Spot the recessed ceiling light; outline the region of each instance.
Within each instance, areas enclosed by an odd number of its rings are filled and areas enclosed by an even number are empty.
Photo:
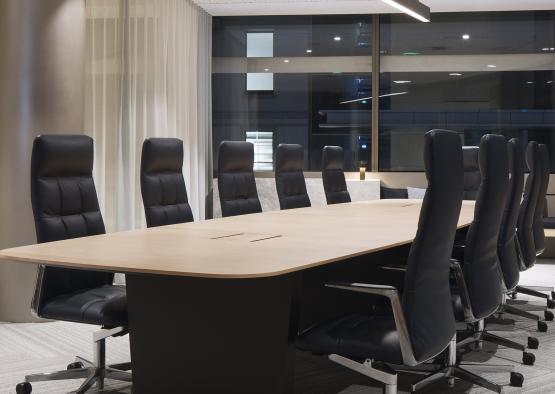
[[[546,84],[551,84],[554,82],[551,80],[546,82],[548,83]]]
[[[403,55],[410,56],[420,55],[420,53],[416,52],[404,52]]]
[[[492,64],[490,64],[486,66],[489,68],[496,68],[497,66]]]
[[[449,73],[449,76],[461,76],[464,74],[453,72],[455,73]]]
[[[363,100],[361,103],[363,104],[367,104],[369,102],[367,100]]]
[[[413,82],[409,80],[396,80],[392,82],[395,82],[393,83],[400,84],[407,84]]]
[[[288,59],[284,59],[283,61],[284,63],[288,63],[291,61]]]
[[[312,53],[312,50],[311,49],[307,49],[306,52],[306,53],[310,53],[308,54]]]
[[[270,70],[267,68],[265,68],[264,71],[267,72]]]
[[[545,47],[540,50],[544,51],[550,51],[550,48],[546,47]]]
[[[339,36],[335,36],[334,39],[334,41],[341,41],[341,37]]]
[[[468,34],[463,34],[462,37],[463,40],[468,40],[470,39],[470,35]]]
[[[534,82],[532,81],[527,81],[527,84],[534,84]]]

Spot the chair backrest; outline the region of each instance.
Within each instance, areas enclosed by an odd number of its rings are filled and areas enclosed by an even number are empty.
[[[344,155],[343,148],[338,146],[326,146],[323,148],[322,159],[322,175],[327,204],[334,204],[352,202],[348,191],[343,169],[344,163]]]
[[[508,290],[513,290],[518,283],[519,279],[520,266],[519,257],[517,246],[516,229],[523,190],[524,182],[524,156],[521,142],[518,139],[514,138],[508,142],[508,159],[510,176],[508,193],[500,229],[498,243],[498,255],[505,285]]]
[[[545,214],[546,206],[546,195],[549,183],[550,171],[550,161],[548,147],[544,144],[539,144],[540,166],[540,174],[541,181],[534,216],[533,230],[535,247],[537,256],[541,255],[545,249],[545,236],[543,218]]]
[[[463,189],[463,164],[461,140],[457,133],[444,130],[432,130],[425,134],[424,161],[428,184],[422,204],[417,232],[408,257],[403,296],[403,310],[406,317],[415,358],[419,362],[425,361],[443,351],[455,333],[455,323],[449,281],[450,259],[462,203]]]
[[[262,211],[261,205],[258,196],[253,169],[254,163],[254,145],[248,142],[234,141],[225,141],[220,144],[218,160],[218,185],[222,214],[223,217],[253,213],[257,213]]]
[[[471,303],[473,313],[476,318],[484,318],[496,311],[502,302],[503,292],[503,281],[497,249],[499,235],[509,184],[509,173],[507,143],[504,137],[500,135],[487,134],[482,137],[479,152],[479,162],[481,174],[481,182],[476,202],[473,221],[467,233],[464,254],[463,272]]]
[[[280,144],[277,149],[276,154],[275,176],[276,188],[280,204],[280,209],[287,209],[307,207],[312,206],[309,198],[303,173],[304,161],[304,150],[302,146],[297,144]]]
[[[183,173],[183,143],[180,139],[170,138],[149,138],[144,141],[142,150],[141,163],[141,190],[147,226],[150,227],[189,222],[194,220],[188,200]]]
[[[34,141],[32,153],[31,176],[31,199],[35,223],[37,242],[42,243],[101,234],[105,234],[105,227],[99,207],[94,181],[92,175],[94,150],[93,141],[90,137],[82,135],[40,135]],[[32,308],[40,315],[43,304],[56,296],[73,292],[82,289],[93,288],[113,283],[113,273],[40,266]]]
[[[392,188],[384,186],[380,186],[380,199],[408,199],[408,189],[406,188]]]
[[[476,199],[481,181],[481,177],[479,163],[479,147],[475,146],[464,146],[463,149],[464,175],[464,200],[476,200]]]
[[[534,140],[528,143],[526,151],[526,163],[529,171],[529,175],[526,179],[522,201],[520,207],[517,225],[517,237],[519,242],[522,262],[521,267],[530,268],[535,264],[536,258],[536,249],[534,239],[534,223],[536,207],[542,180],[541,178],[539,145]]]

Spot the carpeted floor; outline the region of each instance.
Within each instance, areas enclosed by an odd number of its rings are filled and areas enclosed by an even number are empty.
[[[50,323],[16,324],[0,323],[0,394],[15,393],[15,386],[26,374],[53,371],[65,368],[76,354],[90,359],[92,355],[92,333],[96,327],[70,323],[56,322]],[[549,323],[549,330],[545,333],[538,333],[534,322],[517,319],[514,324],[507,327],[498,327],[508,331],[500,335],[526,343],[527,331],[540,339],[540,349],[533,351],[536,355],[536,363],[533,367],[520,365],[521,356],[519,352],[503,348],[487,347],[485,353],[468,355],[469,360],[496,364],[514,363],[525,378],[524,388],[506,387],[506,393],[547,394],[555,394],[555,323]],[[323,357],[317,357],[299,352],[297,362],[296,387],[295,392],[299,394],[381,394],[381,389],[366,378],[333,364]],[[521,283],[533,285],[555,285],[555,265],[555,261],[547,261],[522,275]],[[128,337],[109,339],[107,353],[109,363],[129,361]],[[66,382],[35,383],[33,393],[61,394],[70,392],[79,386],[79,381],[64,381]],[[444,383],[439,383],[421,392],[424,393],[484,393],[488,391],[458,381],[454,388],[450,388]],[[128,384],[109,382],[103,393],[130,393],[131,389]],[[417,375],[400,374],[400,391],[406,392],[409,382],[419,379]],[[482,374],[497,383],[508,384],[508,373]],[[537,299],[530,303],[541,304]],[[520,297],[523,302],[526,298]]]

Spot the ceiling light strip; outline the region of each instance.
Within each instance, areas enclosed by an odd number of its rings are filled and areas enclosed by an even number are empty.
[[[381,0],[384,2],[396,8],[420,21],[425,22],[430,22],[430,8],[423,4],[417,0]]]

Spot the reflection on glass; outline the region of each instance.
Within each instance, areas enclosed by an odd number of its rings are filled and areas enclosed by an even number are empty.
[[[254,171],[273,171],[273,132],[251,131],[246,131],[246,141],[254,144]]]
[[[321,170],[321,151],[325,145],[338,145],[344,147],[346,170],[359,171],[359,161],[370,161],[371,121],[371,15],[324,15],[320,16],[298,16],[216,17],[213,21],[213,141],[215,158],[219,143],[224,140],[245,140],[245,130],[273,130],[273,146],[282,143],[301,144],[305,150],[305,169],[315,171]],[[260,47],[254,55],[250,50],[252,34],[267,34],[272,31],[272,57],[263,57],[264,50]],[[245,90],[246,86],[261,93],[253,94]],[[273,85],[270,89],[270,77],[273,73]]]
[[[478,145],[482,135],[489,133],[501,133],[510,138],[518,137],[525,143],[532,140],[547,144],[551,150],[552,163],[555,163],[555,90],[552,82],[555,78],[555,54],[542,49],[555,46],[555,12],[502,12],[498,13],[473,13],[435,14],[432,24],[415,24],[402,15],[382,17],[381,33],[382,48],[380,86],[379,167],[381,171],[422,171],[423,134],[430,129],[441,128],[459,131],[466,145]],[[386,96],[400,89],[407,92],[402,95]]]
[[[274,33],[246,33],[246,54],[247,58],[258,57],[273,57],[273,49]]]
[[[274,87],[274,73],[247,73],[247,91],[273,91]]]

